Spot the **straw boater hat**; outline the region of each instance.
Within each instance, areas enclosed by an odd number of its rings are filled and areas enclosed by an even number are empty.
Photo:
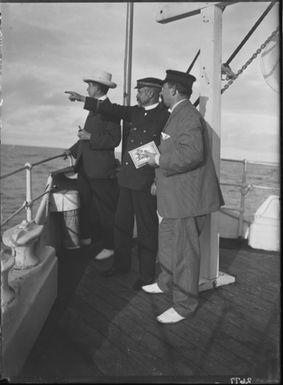
[[[98,70],[93,73],[92,77],[89,77],[82,80],[85,82],[94,82],[102,84],[107,86],[110,88],[116,88],[117,84],[111,81],[112,77],[112,74],[104,71]]]

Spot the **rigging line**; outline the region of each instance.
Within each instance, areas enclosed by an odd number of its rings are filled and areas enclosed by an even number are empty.
[[[228,65],[234,58],[240,50],[244,45],[249,38],[253,33],[255,30],[275,4],[277,1],[275,0],[271,2],[271,3],[266,9],[247,34],[239,45],[234,51],[228,59],[225,64]]]
[[[235,77],[236,78],[230,79],[230,80],[221,90],[221,95],[233,82],[244,70],[256,57],[266,45],[274,35],[278,32],[278,28],[277,28],[261,47],[253,56],[252,58],[248,60],[247,64],[244,65],[241,70],[239,70]],[[275,0],[269,6],[262,15],[260,19],[261,22],[263,18],[270,10],[277,1]],[[230,65],[228,63],[232,60],[231,58],[235,56],[237,50],[238,53],[240,45],[230,57],[226,63],[225,62],[226,67]],[[198,99],[192,104],[196,107],[199,105],[200,97],[198,97]],[[242,47],[244,45],[243,40],[241,44]],[[255,25],[254,24],[253,30],[255,29]],[[256,24],[258,24],[259,20],[258,20]],[[246,37],[244,40],[246,39],[247,41]]]
[[[200,49],[199,49],[195,57],[189,67],[186,72],[189,73],[190,73],[190,72],[194,65],[200,53]]]

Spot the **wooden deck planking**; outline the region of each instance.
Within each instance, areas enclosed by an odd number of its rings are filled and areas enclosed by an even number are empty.
[[[157,323],[155,317],[171,305],[169,295],[150,295],[132,290],[132,285],[137,277],[137,263],[134,261],[132,273],[119,277],[103,279],[99,273],[109,266],[110,260],[98,262],[85,255],[84,263],[88,266],[73,296],[65,303],[66,309],[61,313],[53,334],[57,336],[66,348],[60,347],[57,352],[64,352],[73,364],[67,373],[67,360],[59,360],[52,370],[51,365],[56,360],[52,356],[49,362],[43,361],[31,354],[22,374],[31,376],[32,368],[36,364],[38,374],[41,364],[45,363],[44,375],[49,379],[55,377],[73,379],[96,382],[123,378],[125,383],[128,379],[137,378],[143,382],[160,381],[185,380],[191,383],[198,383],[201,378],[204,383],[210,383],[210,378],[240,376],[253,377],[259,383],[279,377],[279,333],[280,303],[279,299],[280,283],[279,254],[254,251],[246,246],[242,247],[224,242],[220,255],[220,270],[236,276],[236,283],[201,293],[199,309],[193,316],[175,325],[161,325]],[[33,350],[39,352],[45,347],[47,354],[51,355],[53,345],[57,356],[56,341],[41,339],[41,345]],[[69,262],[75,276],[74,268],[79,261],[72,257]],[[64,296],[73,292],[65,287]],[[68,268],[68,260],[64,259],[65,268]]]
[[[122,358],[126,359],[127,364],[132,364],[133,370],[131,374],[141,375],[147,373],[151,375],[155,373],[164,374],[164,365],[162,360],[163,368],[159,368],[160,364],[155,356],[151,352],[141,345],[139,343],[139,335],[135,334],[128,334],[127,326],[133,330],[133,325],[128,321],[127,317],[123,317],[118,314],[117,319],[113,318],[111,322],[103,315],[102,316],[103,311],[97,311],[96,309],[90,310],[88,305],[80,300],[80,304],[84,307],[76,307],[76,310],[83,312],[88,308],[88,318],[93,320],[94,328],[104,334],[105,340],[107,340],[111,348],[114,348],[117,352],[116,362]],[[89,341],[86,340],[81,348],[91,351],[91,349],[96,350],[91,354],[94,360],[97,355],[97,350],[99,350],[99,345],[95,345],[89,346]],[[115,371],[112,366],[111,371],[106,371],[105,374],[114,373],[118,375],[121,373]],[[109,313],[109,309],[103,303],[103,309]],[[120,366],[123,371],[124,370],[125,364]],[[131,357],[129,360],[129,354]]]
[[[96,288],[91,292],[95,292],[94,297],[90,299],[90,307],[94,304],[110,323],[109,329],[115,334],[115,327],[119,330],[117,341],[121,348],[130,349],[133,355],[138,355],[140,367],[148,361],[147,367],[144,368],[144,373],[155,374],[153,373],[175,374],[174,369],[170,363],[170,358],[166,353],[168,349],[164,348],[164,343],[163,336],[160,332],[160,328],[156,322],[152,323],[147,318],[147,314],[151,314],[151,309],[147,308],[148,302],[139,303],[137,308],[127,301],[129,300],[120,296],[104,287],[102,287],[103,296],[99,296],[100,291],[96,283]],[[83,305],[82,307],[76,307],[76,311],[84,313],[86,309]],[[156,331],[149,330],[144,326],[148,324],[155,327]],[[124,347],[124,338],[129,334],[131,339],[127,339],[127,343]],[[121,337],[121,332],[125,333],[122,341]],[[144,316],[141,320],[141,311]],[[116,291],[119,293],[119,286]],[[82,295],[87,294],[82,291]],[[96,317],[94,313],[94,323]],[[117,307],[120,312],[117,313]],[[82,305],[82,297],[80,300]],[[186,372],[189,372],[188,367]],[[90,313],[88,309],[87,313]],[[164,364],[166,361],[167,365]]]
[[[216,324],[222,321],[222,314],[215,318],[216,326],[211,330],[213,312],[210,318],[210,328],[207,330],[207,316],[203,321],[198,315],[197,320],[197,327],[192,329],[192,324],[185,324],[190,320],[186,320],[178,325],[172,325],[160,326],[150,315],[151,309],[144,307],[152,302],[155,302],[153,308],[157,308],[157,302],[164,301],[165,295],[151,296],[144,293],[140,293],[133,298],[138,298],[137,308],[139,309],[139,317],[141,312],[145,315],[142,321],[145,326],[149,325],[151,337],[154,333],[154,328],[158,328],[162,327],[167,329],[167,336],[158,336],[159,350],[163,351],[164,347],[160,343],[169,339],[170,343],[171,356],[175,354],[178,349],[182,350],[181,357],[186,357],[186,365],[191,366],[192,362],[195,366],[200,362],[206,362],[203,357],[208,355],[209,347],[212,346],[211,334],[215,335],[219,325]],[[102,279],[95,275],[95,271],[90,269],[82,281],[80,287],[82,291],[81,306],[77,311],[82,314],[84,310],[90,315],[89,309],[85,309],[83,297],[91,293],[90,304],[94,304],[99,310],[104,309],[106,315],[111,314],[112,306],[117,305],[120,291],[120,286],[128,283],[124,280],[116,280],[116,284],[108,280]],[[235,362],[242,367],[247,362],[240,357],[251,356],[251,352],[246,348],[241,346],[241,356],[235,354],[230,347],[227,352],[227,346],[216,339],[218,338],[213,338],[214,342],[214,348],[211,354],[210,372],[212,367],[216,372],[226,372],[231,373],[231,367],[236,371]],[[129,323],[126,331],[131,330],[131,335],[139,335],[136,324]],[[132,301],[124,318],[129,319],[135,306]],[[128,287],[126,291],[122,291],[126,297],[125,301],[128,301],[132,291]],[[134,347],[127,347],[132,350],[134,357],[136,349],[140,350],[139,340]],[[102,286],[102,297],[100,301],[96,295],[101,292],[101,284]],[[124,323],[124,320],[118,319],[116,327]],[[187,333],[186,340],[184,332],[184,324],[186,332],[190,328],[192,333]],[[187,348],[188,344],[194,348],[191,354]],[[140,362],[144,362],[148,356],[142,355]],[[115,325],[115,320],[110,316],[111,326]],[[166,360],[161,367],[160,372],[164,373],[164,367]],[[93,322],[97,319],[97,315],[93,315]],[[105,309],[107,301],[109,302],[108,309]],[[122,307],[127,306],[127,302],[124,302]],[[194,353],[197,351],[201,353],[199,356]],[[148,368],[151,368],[153,362],[151,361]],[[85,279],[87,275],[91,278],[89,280]],[[108,284],[111,283],[111,287],[107,289]],[[88,289],[83,291],[83,287]],[[181,342],[181,347],[177,344]],[[146,369],[144,373],[148,373]]]

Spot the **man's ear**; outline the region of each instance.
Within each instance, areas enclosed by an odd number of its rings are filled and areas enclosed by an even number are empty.
[[[177,92],[177,89],[175,85],[174,85],[170,88],[170,92],[172,96],[175,96]]]
[[[148,93],[150,98],[153,98],[154,96],[154,92],[152,88],[148,88]]]

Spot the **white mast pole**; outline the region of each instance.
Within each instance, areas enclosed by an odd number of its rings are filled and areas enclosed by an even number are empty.
[[[220,150],[221,128],[221,74],[222,52],[222,8],[218,5],[212,5],[201,10],[200,17],[201,28],[200,29],[200,40],[201,44],[200,49],[200,97],[199,112],[203,115],[208,126],[213,158],[218,178],[220,173]],[[202,260],[201,273],[201,277],[210,280],[218,278],[219,268],[219,213],[212,213],[201,237]]]
[[[180,7],[176,5],[177,9],[173,9],[168,5],[163,6],[156,20],[161,23],[166,23],[199,14],[200,18],[200,100],[199,111],[203,115],[208,126],[210,137],[213,160],[215,164],[216,172],[219,178],[220,170],[220,151],[221,129],[221,73],[222,51],[222,8],[235,2],[228,2],[200,3],[188,2],[186,3],[181,3]],[[235,278],[226,274],[219,272],[219,213],[212,213],[203,230],[200,238],[201,252],[200,290],[204,290],[218,286],[228,284],[234,282]]]
[[[131,83],[132,61],[132,54],[133,32],[133,21],[134,3],[130,2],[132,3],[127,3],[127,11],[126,34],[125,48],[124,69],[124,83],[123,104],[126,105],[130,105],[131,91]]]
[[[127,3],[126,31],[125,45],[124,68],[124,78],[123,101],[123,105],[129,106],[131,102],[131,86],[132,64],[132,54],[133,32],[133,23],[134,3]],[[128,123],[124,122],[123,121],[122,130],[121,159],[124,152],[125,143],[124,138],[124,134],[125,128]]]

